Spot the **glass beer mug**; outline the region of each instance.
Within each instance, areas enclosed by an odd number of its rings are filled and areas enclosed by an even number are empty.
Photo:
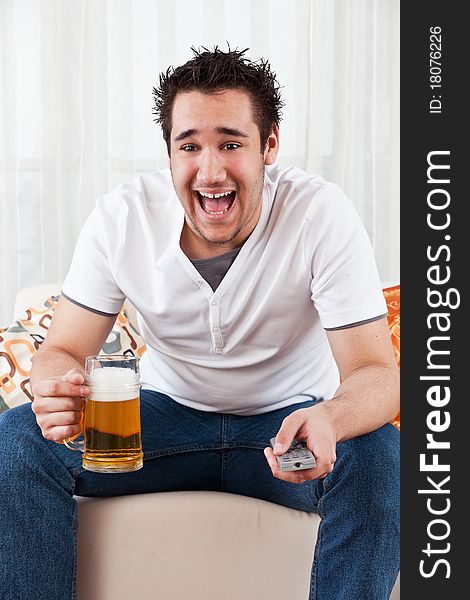
[[[91,471],[105,473],[131,472],[142,468],[143,464],[140,417],[140,390],[139,359],[133,356],[119,355],[97,355],[85,357],[85,383],[89,388],[90,392],[85,404],[83,420],[83,440],[77,440],[73,438],[65,439],[64,443],[69,449],[83,451],[83,467]]]

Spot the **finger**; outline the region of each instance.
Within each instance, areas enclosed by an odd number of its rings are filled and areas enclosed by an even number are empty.
[[[297,410],[284,419],[278,432],[275,439],[274,454],[278,456],[286,452],[292,443],[304,420],[304,416],[301,410]]]
[[[88,387],[84,385],[76,384],[61,380],[43,380],[36,383],[33,387],[33,392],[34,396],[51,397],[77,397],[86,396],[90,393]]]
[[[48,440],[53,441],[60,443],[63,443],[63,440],[77,436],[81,433],[82,429],[80,424],[74,424],[76,425],[56,426],[42,432],[43,437]]]
[[[58,430],[65,428],[73,428],[73,432],[69,435],[68,434],[64,437],[69,437],[78,433],[82,430],[82,413],[75,411],[65,411],[44,416],[38,421],[43,435],[47,439],[57,439],[50,436],[53,435],[58,434]]]
[[[85,380],[84,372],[77,368],[74,368],[70,370],[60,378],[62,379],[60,380],[67,381],[76,385],[84,384]]]
[[[264,449],[264,454],[273,474],[278,470],[278,466],[276,458],[273,453],[272,449],[268,447]]]
[[[316,440],[307,440],[307,444],[315,456],[316,468],[325,472],[326,473],[331,472],[336,461],[336,448],[335,444],[330,444],[328,440],[325,443],[324,439],[321,443],[317,443]]]
[[[82,411],[85,405],[85,400],[80,397],[44,397],[38,396],[33,399],[32,408],[33,412],[37,415],[67,411]]]
[[[62,412],[58,412],[45,415],[41,418],[41,422],[44,430],[49,429],[56,426],[71,425],[75,425],[81,422],[82,415],[81,411],[64,411]]]
[[[317,459],[317,463],[316,470],[318,474],[317,477],[320,479],[324,479],[327,475],[333,471],[335,462],[329,461],[318,461]]]

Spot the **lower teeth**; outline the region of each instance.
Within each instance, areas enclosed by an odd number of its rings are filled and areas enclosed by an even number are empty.
[[[215,212],[209,211],[205,209],[204,209],[206,213],[214,215],[218,215],[226,213],[229,209],[228,208],[221,211]]]

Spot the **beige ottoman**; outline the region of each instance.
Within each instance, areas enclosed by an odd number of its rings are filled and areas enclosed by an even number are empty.
[[[257,499],[216,492],[169,492],[110,498],[80,498],[78,524],[78,582],[79,600],[156,600],[307,600],[314,545],[319,519],[316,515],[293,510]]]
[[[269,502],[232,494],[203,491],[155,493],[109,498],[79,498],[78,533],[78,600],[259,600],[307,600],[316,534],[320,519],[317,515],[290,509]],[[399,585],[398,581],[391,598],[399,599]]]

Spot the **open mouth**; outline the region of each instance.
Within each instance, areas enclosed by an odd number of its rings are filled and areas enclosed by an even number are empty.
[[[204,212],[211,215],[221,215],[227,213],[232,207],[236,197],[236,191],[231,191],[215,194],[203,192],[196,192],[199,203]]]

